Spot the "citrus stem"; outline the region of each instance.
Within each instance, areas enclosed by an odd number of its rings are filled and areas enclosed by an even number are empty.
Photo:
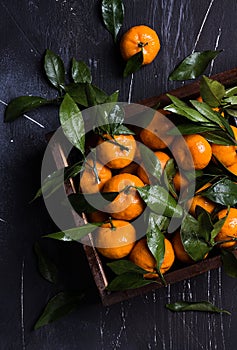
[[[119,146],[122,151],[125,150],[125,151],[129,151],[129,148],[119,143],[114,139],[113,140],[106,138],[108,137],[102,136],[103,140],[106,141],[107,141],[118,146]]]
[[[113,224],[112,219],[113,218],[109,217],[109,222],[111,226],[111,230],[115,231],[116,229],[116,228]]]
[[[139,42],[138,45],[139,48],[143,48],[148,45],[148,42],[145,43]]]

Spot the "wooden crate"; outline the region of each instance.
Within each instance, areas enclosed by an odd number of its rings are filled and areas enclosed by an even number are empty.
[[[162,283],[153,283],[140,288],[116,292],[111,292],[107,290],[108,280],[102,260],[95,247],[94,247],[91,235],[89,234],[83,241],[84,250],[87,257],[90,268],[103,304],[104,305],[110,305],[153,290],[164,286]],[[221,266],[221,256],[216,256],[188,266],[184,267],[165,274],[165,279],[169,285],[201,274],[209,270],[215,269]],[[196,98],[199,94],[199,83],[198,81],[184,86],[175,90],[170,91],[169,93],[183,99],[189,99]],[[237,68],[220,73],[216,75],[212,76],[212,78],[219,81],[227,87],[237,84]],[[57,142],[52,143],[52,154],[58,169],[68,165],[67,161],[62,148]],[[165,93],[163,95],[152,97],[139,102],[140,104],[151,107],[159,103],[163,107],[170,102]],[[83,215],[79,216],[72,210],[75,222],[75,225],[80,226],[85,223],[86,219]],[[68,195],[75,192],[73,181],[71,180],[65,184],[66,192]],[[87,244],[89,239],[89,245]]]

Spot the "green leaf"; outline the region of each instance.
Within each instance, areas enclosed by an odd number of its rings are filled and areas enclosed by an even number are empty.
[[[58,282],[58,270],[56,266],[43,252],[39,244],[39,243],[36,242],[34,245],[34,250],[37,257],[38,263],[38,268],[41,275],[44,278],[48,281],[55,284]]]
[[[62,182],[62,178],[66,181],[69,179],[74,177],[80,173],[84,168],[81,164],[81,162],[78,162],[74,164],[74,165],[60,169],[57,170],[52,173],[45,178],[41,187],[37,192],[35,196],[32,201],[33,201],[38,198],[43,194],[45,198],[47,198],[57,191],[60,187],[64,185],[64,182]]]
[[[228,146],[229,145],[235,145],[235,143],[231,137],[226,133],[226,131],[220,129],[218,130],[213,129],[213,131],[206,131],[202,133],[202,136],[206,138],[210,143],[214,143],[216,144]]]
[[[202,76],[202,78],[200,82],[200,93],[204,102],[205,102],[212,107],[218,107],[221,103],[222,98],[225,94],[225,87],[220,83],[219,82],[209,78],[205,76]]]
[[[145,168],[149,173],[150,174],[155,178],[156,182],[160,179],[162,172],[161,164],[158,158],[149,148],[142,144],[140,144],[139,147],[140,152],[142,161]]]
[[[223,99],[223,103],[227,103],[228,105],[235,106],[237,105],[237,96],[230,96],[230,97]]]
[[[98,210],[102,210],[104,207],[104,202],[101,201],[103,197],[103,199],[111,202],[118,196],[119,192],[109,192],[105,193],[106,192],[102,193],[84,194],[83,193],[71,194],[68,197],[68,198],[72,206],[77,213],[81,215],[83,211],[84,212],[88,214]],[[94,206],[92,204],[93,202]]]
[[[80,293],[64,292],[60,292],[51,299],[49,301],[44,310],[42,314],[36,323],[34,327],[35,330],[50,323],[55,321],[77,309],[82,302],[83,298],[84,298],[84,294]]]
[[[65,88],[65,92],[69,94],[76,103],[84,107],[88,107],[89,106],[88,103],[86,89],[86,84],[84,83],[74,83],[67,85]]]
[[[130,261],[125,259],[120,259],[122,260],[117,260],[110,263],[107,263],[107,266],[117,275],[121,275],[128,272],[137,273],[143,275],[147,273],[147,271],[141,268]]]
[[[138,191],[141,197],[150,209],[157,214],[166,215],[164,216],[171,217],[175,217],[179,218],[183,216],[183,211],[181,206],[177,204],[176,200],[170,195],[166,189],[158,185],[151,185],[153,186],[146,185],[148,186],[141,187],[137,187],[137,191]]]
[[[216,313],[225,313],[229,315],[232,315],[226,310],[220,309],[211,303],[207,301],[195,302],[188,302],[181,301],[170,304],[166,304],[166,308],[174,312],[194,311],[198,311]]]
[[[195,79],[199,76],[204,72],[208,65],[221,51],[216,51],[206,50],[208,51],[196,52],[195,52],[185,58],[175,69],[169,76],[169,80],[184,80]]]
[[[225,216],[225,217],[219,220],[215,223],[213,228],[210,233],[210,243],[213,247],[216,243],[215,242],[215,238],[221,230],[226,220],[227,216]]]
[[[216,203],[226,206],[234,206],[237,202],[237,184],[233,182],[229,179],[227,178],[223,178],[217,182],[207,189],[200,193],[204,196]]]
[[[11,122],[13,121],[25,113],[31,110],[50,103],[49,102],[49,101],[43,98],[35,96],[20,96],[10,101],[5,111],[5,115],[4,120],[6,122]]]
[[[119,90],[116,90],[115,92],[110,95],[106,98],[105,103],[109,103],[118,102],[119,92]]]
[[[203,126],[199,124],[191,123],[184,123],[186,124],[181,124],[168,131],[168,134],[171,135],[180,135],[180,133],[183,135],[189,135],[197,133],[199,134],[210,131],[211,133],[218,129],[213,126]]]
[[[78,241],[82,238],[86,236],[88,234],[96,230],[99,225],[100,227],[101,223],[95,223],[91,224],[86,224],[82,226],[73,228],[66,230],[42,236],[45,238],[49,238],[58,240],[63,241]]]
[[[208,252],[210,251],[211,247],[209,247],[209,244],[205,241],[200,233],[200,229],[199,222],[193,217],[189,214],[188,215],[187,213],[182,222],[181,227],[180,233],[182,242],[185,250],[188,254],[194,261],[198,261],[203,259]]]
[[[194,122],[208,123],[209,121],[208,119],[196,110],[194,108],[190,107],[185,103],[176,97],[169,94],[166,95],[171,99],[171,100],[173,104],[169,105],[164,108],[164,110],[170,111],[170,112],[178,114],[185,117],[190,120]]]
[[[130,57],[126,64],[123,74],[124,79],[125,78],[129,76],[130,74],[134,73],[139,70],[142,66],[143,62],[143,52],[142,50],[140,51],[134,55]]]
[[[112,280],[106,288],[110,291],[125,291],[125,290],[138,288],[152,283],[156,283],[154,280],[150,279],[151,280],[145,279],[144,279],[142,275],[139,273],[132,272],[129,272],[119,275]]]
[[[44,60],[44,68],[48,79],[54,87],[60,91],[64,90],[65,78],[65,70],[63,62],[60,57],[50,50],[46,50],[46,52]]]
[[[197,206],[196,208],[196,212],[198,212],[199,233],[200,240],[202,238],[205,242],[209,243],[211,238],[211,236],[210,234],[214,228],[212,222],[210,215],[210,214],[201,207]]]
[[[237,93],[237,86],[233,86],[235,87],[232,87],[228,89],[226,89],[225,94],[226,97],[230,97],[236,95]]]
[[[225,273],[229,276],[233,278],[237,278],[237,259],[233,252],[222,249],[221,252],[221,256]]]
[[[225,112],[229,113],[227,114],[234,117],[237,117],[237,110],[236,110],[232,108],[233,109],[229,108],[227,108],[226,107]]]
[[[85,136],[84,121],[80,110],[77,106],[73,99],[67,94],[66,94],[60,107],[59,114],[61,124],[64,134],[73,145],[80,150],[83,155],[85,151]]]
[[[122,0],[102,0],[102,8],[101,6],[102,12],[102,16],[104,24],[106,28],[112,35],[115,42],[116,42],[118,33],[119,31],[122,26],[124,18],[124,6]]]
[[[148,226],[146,234],[147,238],[147,244],[149,249],[156,260],[157,264],[157,269],[160,273],[160,268],[163,262],[165,253],[165,245],[164,241],[165,237],[164,235],[159,228],[159,227],[156,222],[156,214],[152,213],[150,213],[148,222]]]
[[[190,102],[196,109],[199,113],[206,117],[206,119],[207,119],[213,123],[217,124],[218,126],[223,127],[223,122],[224,118],[217,112],[212,110],[212,109],[207,103],[198,101],[196,100],[190,100]]]
[[[74,82],[77,83],[91,83],[92,79],[91,73],[89,67],[82,61],[77,61],[74,57],[72,60],[72,77]]]

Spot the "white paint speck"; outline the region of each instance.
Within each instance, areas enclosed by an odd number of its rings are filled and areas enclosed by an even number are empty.
[[[134,74],[132,73],[129,87],[128,100],[128,104],[132,103],[131,102],[132,96],[133,83],[134,79]]]
[[[12,143],[15,141],[12,139],[9,141]]]
[[[4,219],[0,218],[0,221],[6,223],[6,221]]]

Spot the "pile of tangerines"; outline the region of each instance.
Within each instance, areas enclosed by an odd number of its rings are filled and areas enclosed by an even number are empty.
[[[95,244],[99,253],[108,259],[128,259],[148,272],[146,278],[157,276],[156,271],[157,262],[148,247],[145,232],[141,235],[134,226],[133,221],[141,216],[146,206],[136,188],[152,183],[152,176],[143,163],[136,140],[140,142],[153,152],[159,161],[163,172],[169,159],[174,159],[175,163],[179,165],[172,179],[172,184],[177,196],[181,189],[189,188],[189,179],[184,176],[182,170],[187,171],[194,167],[194,171],[205,169],[211,161],[215,165],[216,158],[237,176],[237,164],[236,145],[228,146],[210,143],[200,134],[194,134],[182,136],[174,136],[169,134],[169,126],[166,122],[166,116],[167,112],[161,109],[155,113],[153,118],[147,127],[139,131],[139,135],[111,135],[105,134],[99,137],[97,147],[96,160],[88,157],[86,161],[85,169],[81,176],[80,183],[80,189],[81,193],[112,192],[118,192],[116,198],[110,202],[104,210],[94,212],[88,216],[88,221],[95,223],[102,223],[95,234]],[[176,260],[186,264],[195,263],[185,250],[183,246],[179,230],[171,234],[166,234],[164,242],[165,250],[164,259],[159,271],[163,274],[169,270]],[[223,208],[216,213],[218,220],[228,215],[224,224],[215,239],[217,242],[225,240],[229,237],[237,237],[237,208]],[[201,194],[202,190],[212,184],[206,183],[204,187],[195,192],[194,196],[185,203],[186,208],[192,216],[196,217],[196,208],[200,206],[211,214],[216,208],[216,204]],[[236,245],[233,241],[220,244],[224,248]],[[237,142],[237,127],[231,126],[235,136]],[[193,157],[191,163],[186,151]]]

